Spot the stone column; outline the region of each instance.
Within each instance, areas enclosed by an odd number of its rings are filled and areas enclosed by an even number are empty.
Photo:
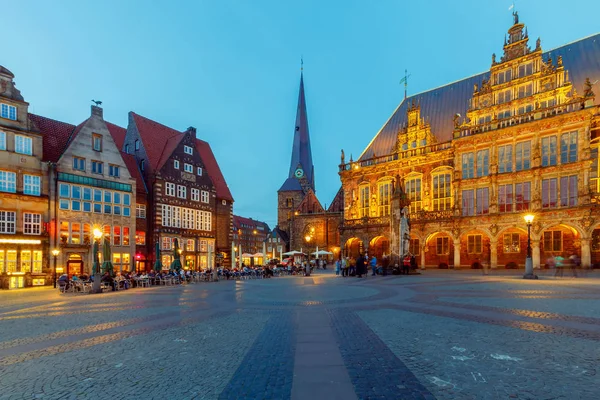
[[[424,245],[422,246],[421,247],[420,252],[421,260],[420,265],[421,263],[421,269],[425,269],[426,258],[425,249],[426,246]]]
[[[581,267],[584,268],[590,268],[591,266],[591,253],[590,240],[588,239],[581,239]]]
[[[533,268],[536,269],[540,269],[540,240],[538,239],[531,239],[532,252],[532,256]]]
[[[461,246],[460,239],[456,240],[454,240],[454,269],[459,269],[460,267],[460,256]]]
[[[497,269],[498,258],[497,249],[497,240],[490,240],[490,268],[495,269]]]

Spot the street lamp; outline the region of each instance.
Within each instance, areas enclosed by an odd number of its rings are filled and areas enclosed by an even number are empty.
[[[532,250],[531,245],[531,226],[534,219],[534,214],[528,214],[523,217],[527,225],[528,231],[527,251],[527,255],[525,265],[525,275],[522,277],[525,279],[538,279],[537,275],[533,274]]]
[[[58,287],[57,286],[57,278],[56,274],[57,262],[57,256],[59,255],[60,251],[57,249],[53,249],[51,252],[53,256],[54,260],[54,279],[53,277],[54,283],[54,288]]]
[[[310,268],[310,243],[312,239],[312,234],[306,234],[304,238],[307,244],[308,252],[308,260],[307,265],[305,271],[306,276],[309,276],[310,274],[311,269]]]

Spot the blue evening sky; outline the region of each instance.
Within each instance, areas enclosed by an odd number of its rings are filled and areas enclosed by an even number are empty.
[[[403,98],[403,87],[398,83],[407,68],[410,73],[409,96],[490,69],[491,53],[502,54],[503,36],[512,23],[509,0],[441,0],[407,1],[395,0],[357,1],[213,0],[183,1],[85,0],[27,1],[2,1],[1,16],[3,37],[0,63],[16,74],[16,83],[34,113],[76,124],[89,116],[90,99],[103,100],[105,119],[125,127],[129,110],[179,130],[195,125],[199,136],[210,143],[235,199],[234,213],[265,221],[273,228],[276,220],[277,191],[288,175],[300,74],[300,58],[303,54],[307,102],[317,193],[323,205],[330,203],[341,185],[337,171],[341,149],[357,158]],[[599,32],[600,1],[524,0],[515,2],[521,21],[527,25],[533,45],[540,35],[544,51]]]

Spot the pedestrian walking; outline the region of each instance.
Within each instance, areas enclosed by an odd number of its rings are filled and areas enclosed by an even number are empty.
[[[366,268],[366,260],[363,254],[361,253],[356,261],[356,273],[359,278],[362,278],[362,275],[367,273]]]
[[[335,264],[335,272],[336,276],[339,276],[342,263],[343,262],[339,259],[338,259]]]
[[[377,260],[375,256],[373,256],[370,261],[370,265],[372,270],[372,276],[375,276],[377,273]]]

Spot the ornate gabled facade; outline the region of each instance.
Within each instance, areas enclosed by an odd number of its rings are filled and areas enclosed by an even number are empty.
[[[600,222],[596,202],[599,191],[598,184],[597,138],[600,134],[600,115],[591,84],[600,78],[600,35],[593,36],[544,53],[539,38],[533,50],[529,45],[527,30],[515,14],[500,59],[493,55],[490,71],[408,98],[403,102],[356,162],[341,163],[340,172],[346,203],[342,228],[342,243],[345,253],[354,254],[364,249],[378,256],[398,254],[399,205],[403,195],[409,201],[411,226],[410,252],[417,255],[422,267],[473,266],[488,263],[493,267],[512,267],[524,264],[527,245],[527,227],[522,216],[531,212],[535,217],[532,229],[533,262],[535,267],[544,266],[548,257],[578,255],[585,267],[600,262]],[[419,138],[424,138],[431,133],[430,138],[420,147]]]
[[[303,74],[301,76],[297,112],[289,174],[278,192],[278,222],[277,229],[281,230],[287,238],[286,242],[287,248],[283,251],[306,249],[326,249],[339,256],[339,234],[338,227],[341,221],[341,213],[343,198],[338,194],[334,202],[336,206],[328,209],[324,208],[316,197],[315,188],[314,165],[313,167],[304,89]]]
[[[28,106],[14,82],[14,75],[7,69],[0,65],[0,256],[0,290],[42,285],[50,282],[49,247],[47,224],[49,219],[48,210],[49,182],[47,165],[43,159],[43,136],[29,119]]]
[[[135,208],[136,182],[129,172],[121,153],[109,129],[109,124],[104,120],[102,107],[91,106],[91,114],[89,118],[77,126],[32,114],[30,118],[48,140],[44,140],[44,152],[51,167],[49,177],[52,183],[50,187],[51,247],[59,250],[58,264],[63,271],[70,275],[92,274],[94,230],[99,229],[109,240],[111,245],[112,261],[115,271],[131,271],[133,267],[132,255],[135,251]]]

